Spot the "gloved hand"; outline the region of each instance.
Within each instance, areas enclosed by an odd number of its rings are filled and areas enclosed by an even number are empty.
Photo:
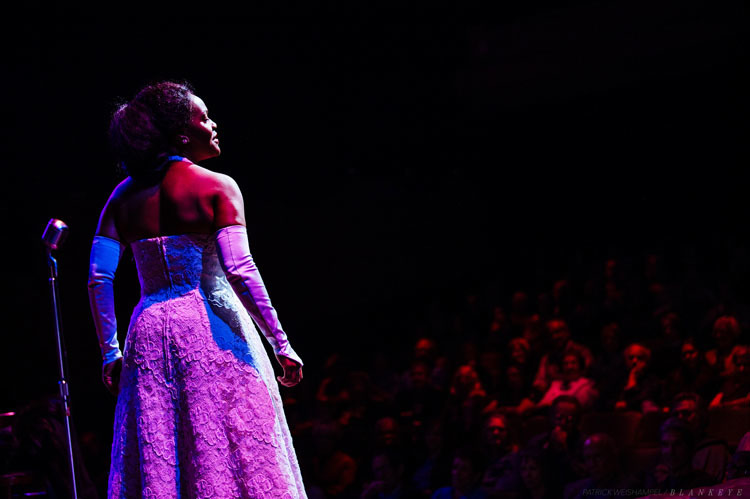
[[[103,361],[103,366],[109,364],[122,357],[117,338],[117,326],[114,306],[113,281],[122,251],[119,241],[101,236],[95,236],[92,244],[88,282],[88,291],[90,304]]]
[[[240,225],[233,225],[220,229],[216,234],[216,238],[220,261],[230,284],[247,310],[271,345],[278,360],[284,368],[285,376],[282,378],[293,385],[288,385],[279,379],[286,386],[292,386],[301,380],[301,367],[303,363],[289,343],[286,334],[283,330],[271,302],[259,272],[250,252],[246,228]],[[298,364],[299,376],[288,362],[289,358]]]
[[[284,375],[282,376],[277,376],[277,380],[285,387],[292,387],[298,384],[302,379],[302,366],[297,362],[286,357],[280,356],[277,358],[283,367]]]
[[[119,383],[123,359],[119,358],[114,361],[103,365],[102,370],[102,380],[108,391],[116,397],[119,391]]]

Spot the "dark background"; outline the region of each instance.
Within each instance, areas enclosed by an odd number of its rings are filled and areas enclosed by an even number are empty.
[[[204,165],[235,177],[244,193],[251,245],[283,323],[313,377],[330,351],[363,352],[376,344],[407,352],[417,331],[430,331],[424,313],[475,287],[497,302],[506,302],[514,289],[534,290],[611,254],[626,257],[648,251],[686,253],[701,261],[706,273],[728,271],[721,265],[727,252],[745,251],[747,174],[747,78],[742,31],[747,22],[739,1],[513,2],[491,8],[479,3],[437,7],[415,6],[404,16],[391,6],[360,8],[318,4],[254,15],[177,15],[143,25],[134,16],[103,22],[77,12],[60,11],[64,18],[6,20],[3,44],[3,198],[6,223],[0,409],[11,410],[56,388],[57,374],[45,260],[40,237],[49,218],[60,218],[70,226],[70,237],[59,254],[61,296],[76,424],[85,428],[110,425],[114,401],[99,382],[100,360],[86,295],[89,246],[101,207],[120,178],[107,151],[106,131],[111,111],[145,84],[165,78],[190,80],[218,123],[224,154]],[[134,266],[129,260],[121,266],[115,290],[122,333],[139,292]]]

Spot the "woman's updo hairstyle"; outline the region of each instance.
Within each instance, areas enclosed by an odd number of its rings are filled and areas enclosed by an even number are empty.
[[[191,96],[194,92],[189,83],[165,81],[146,86],[129,102],[120,106],[113,115],[109,130],[109,140],[114,154],[121,168],[135,180],[144,180],[158,176],[165,165],[168,157],[176,153],[177,136],[184,132],[190,120],[191,114]]]

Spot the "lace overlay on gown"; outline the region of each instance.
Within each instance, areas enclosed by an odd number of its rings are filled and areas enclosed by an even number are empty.
[[[109,488],[109,498],[305,498],[305,492],[272,367],[255,326],[229,284],[219,263],[214,236],[190,234],[140,240],[132,244],[141,286],[141,298],[132,315],[124,350],[124,360],[116,409]]]

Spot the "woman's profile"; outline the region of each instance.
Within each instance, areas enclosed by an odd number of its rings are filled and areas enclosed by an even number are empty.
[[[302,379],[302,361],[290,346],[249,251],[242,196],[236,183],[230,178],[197,165],[221,153],[215,124],[209,117],[205,104],[186,83],[163,82],[147,86],[114,113],[110,127],[111,146],[129,176],[114,189],[102,212],[92,246],[88,286],[91,306],[103,359],[102,378],[108,389],[117,395],[108,497],[132,498],[211,497],[306,497],[273,370],[255,325],[271,344],[284,373],[276,379],[285,386],[294,386]],[[122,354],[118,344],[112,283],[120,257],[127,246],[133,251],[141,287],[141,299],[133,312]]]

